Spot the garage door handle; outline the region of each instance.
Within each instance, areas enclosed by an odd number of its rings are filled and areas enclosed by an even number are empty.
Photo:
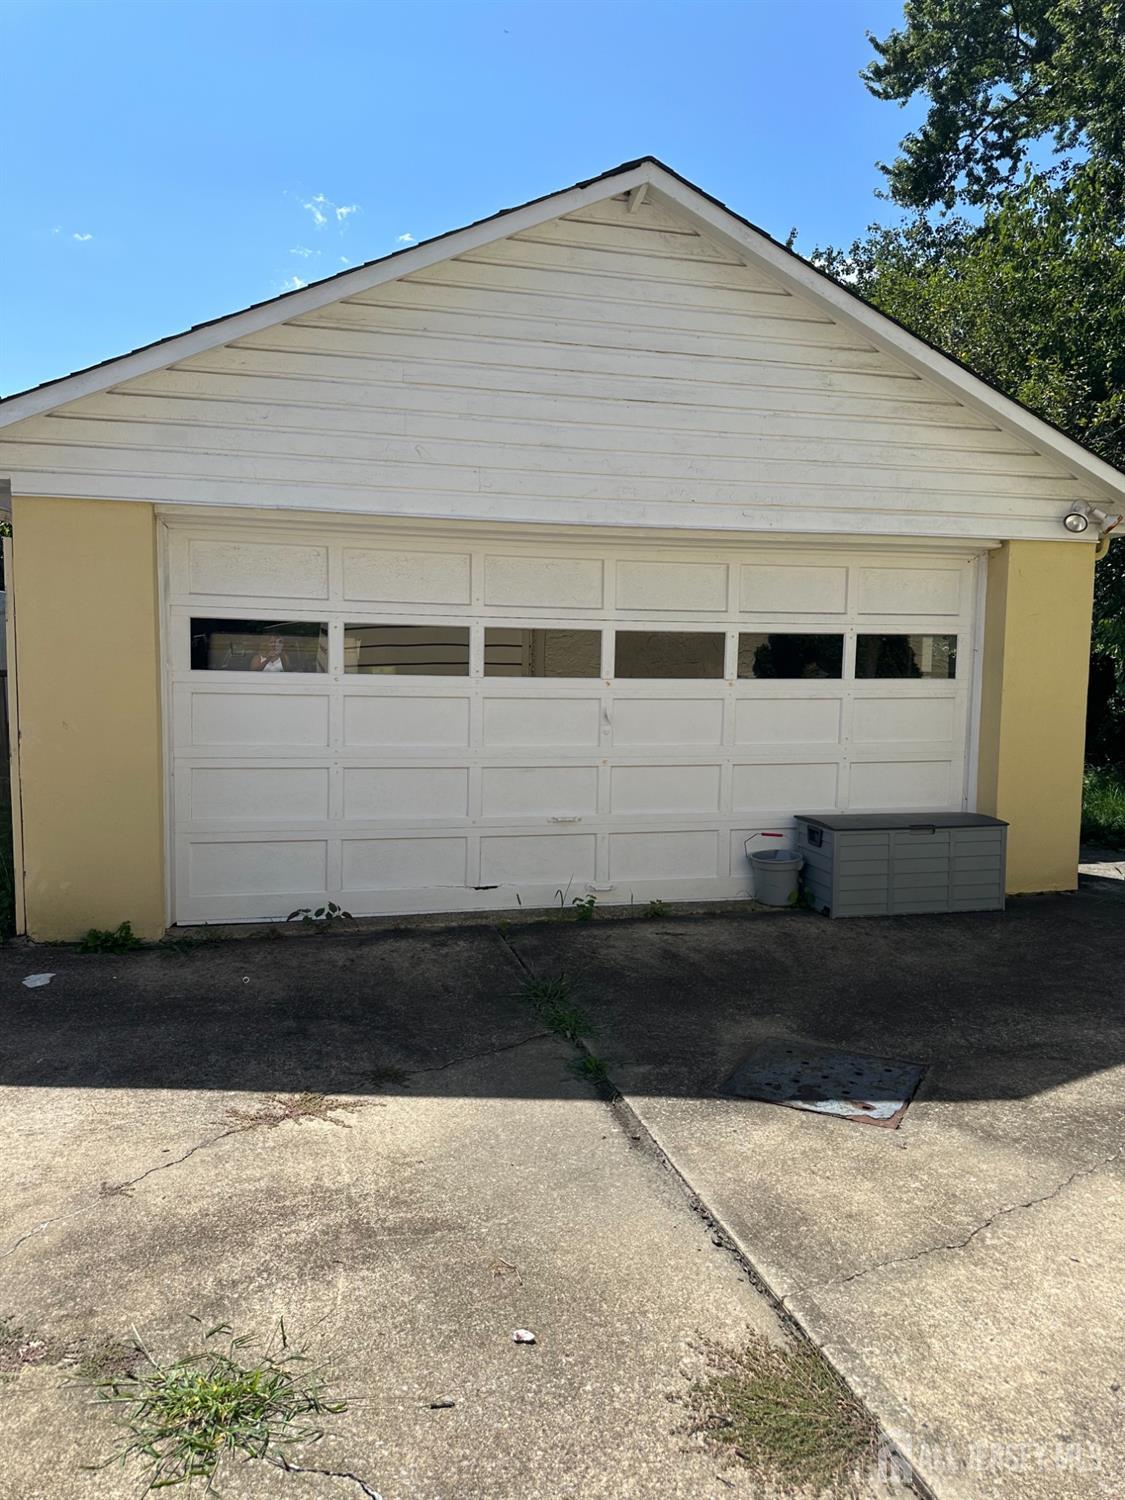
[[[550,816],[549,821],[556,823],[560,823],[567,824],[580,822],[582,820],[580,816],[576,815],[562,816],[560,815]]]
[[[936,831],[936,825],[932,824],[919,823],[908,825],[908,831],[913,832],[934,834]]]

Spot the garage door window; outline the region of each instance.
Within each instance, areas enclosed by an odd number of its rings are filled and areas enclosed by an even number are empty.
[[[346,624],[344,628],[344,669],[346,673],[375,675],[469,676],[469,627],[443,625],[423,626],[368,624]]]
[[[856,678],[931,679],[953,679],[956,675],[956,635],[864,635],[857,639]]]
[[[742,633],[739,637],[738,660],[738,678],[771,679],[840,679],[843,674],[843,636],[839,634],[764,633]]]
[[[190,662],[191,670],[278,673],[321,673],[328,671],[328,628],[326,623],[282,621],[275,619],[225,619],[196,617],[191,619]]]
[[[529,629],[485,627],[483,673],[487,677],[593,678],[601,676],[601,632],[596,630],[568,629]]]
[[[615,676],[627,679],[714,679],[724,677],[725,634],[718,632],[617,631],[615,639]]]

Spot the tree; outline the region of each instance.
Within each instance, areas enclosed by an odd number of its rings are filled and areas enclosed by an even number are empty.
[[[923,91],[931,102],[924,124],[902,141],[902,155],[885,170],[892,199],[915,214],[898,227],[874,226],[850,248],[816,250],[812,259],[878,306],[1116,466],[1125,470],[1125,0],[907,0],[904,28],[873,44],[878,57],[862,75],[873,94],[902,103]],[[1089,736],[1093,756],[1125,762],[1125,542],[1116,542],[1097,570]]]
[[[868,34],[877,56],[861,75],[874,96],[903,104],[922,92],[931,100],[923,126],[903,138],[900,157],[886,168],[891,197],[903,207],[924,210],[940,204],[948,211],[958,202],[979,205],[995,202],[1020,176],[1023,165],[1044,145],[1072,161],[1091,160],[1120,167],[1125,157],[1125,0],[906,0],[903,26],[881,41]]]

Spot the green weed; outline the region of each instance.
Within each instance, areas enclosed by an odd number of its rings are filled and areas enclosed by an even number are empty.
[[[142,940],[135,935],[129,921],[123,921],[115,930],[89,929],[79,945],[79,950],[84,953],[100,953],[121,954],[137,950],[144,946]]]
[[[739,1352],[707,1344],[711,1375],[692,1386],[687,1398],[694,1431],[744,1464],[762,1483],[834,1497],[856,1496],[873,1459],[878,1437],[876,1425],[853,1394],[812,1345],[792,1338],[781,1345],[755,1334]]]
[[[1125,771],[1119,769],[1088,769],[1084,778],[1082,822],[1082,838],[1087,842],[1106,845],[1114,849],[1125,848]]]
[[[574,983],[566,974],[545,978],[529,977],[523,988],[522,997],[531,1007],[547,1029],[574,1043],[579,1037],[593,1035],[595,1028],[589,1017],[573,1000]]]
[[[326,928],[341,920],[353,920],[352,914],[342,908],[336,903],[330,901],[324,906],[315,909],[309,908],[301,908],[289,914],[286,921],[300,920],[304,926],[320,925]]]
[[[205,1334],[202,1348],[169,1364],[161,1364],[141,1345],[145,1365],[135,1374],[114,1374],[94,1382],[95,1400],[112,1408],[125,1436],[119,1448],[97,1468],[138,1463],[146,1475],[145,1490],[202,1482],[205,1492],[215,1493],[215,1480],[225,1459],[263,1460],[285,1469],[287,1449],[321,1439],[324,1432],[316,1419],[346,1411],[345,1401],[329,1399],[327,1379],[312,1366],[304,1349],[290,1349],[282,1321],[256,1358],[251,1358],[254,1341],[234,1336],[228,1325],[219,1325]]]
[[[600,1088],[608,1086],[608,1073],[607,1066],[602,1058],[586,1053],[572,1061],[571,1065],[574,1072],[579,1078]]]

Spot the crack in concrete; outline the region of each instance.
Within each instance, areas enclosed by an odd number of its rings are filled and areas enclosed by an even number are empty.
[[[193,1145],[181,1155],[164,1162],[155,1164],[134,1178],[121,1183],[112,1184],[113,1195],[122,1194],[127,1195],[133,1187],[155,1173],[177,1166],[201,1150],[211,1146],[231,1135],[243,1132],[240,1126],[224,1130]],[[0,1259],[9,1257],[26,1242],[52,1226],[89,1212],[101,1205],[107,1195],[103,1190],[99,1199],[63,1214],[50,1217],[33,1226],[0,1253]]]
[[[892,1257],[853,1272],[846,1276],[800,1288],[785,1295],[781,1300],[786,1305],[794,1298],[809,1292],[814,1293],[845,1285],[888,1267],[913,1262],[944,1251],[956,1251],[965,1248],[982,1232],[1009,1214],[1038,1206],[1057,1197],[1074,1182],[1098,1172],[1120,1157],[1123,1153],[1118,1151],[1086,1167],[1077,1169],[1050,1191],[1031,1199],[1002,1207],[975,1227],[961,1239],[929,1246],[908,1255]]]
[[[427,1068],[410,1070],[405,1076],[411,1078],[447,1070],[461,1064],[498,1055],[524,1046],[539,1040],[551,1038],[555,1033],[547,1031],[541,1031],[513,1042],[499,1045],[476,1053],[457,1057],[445,1063]]]
[[[291,1473],[315,1475],[352,1482],[359,1487],[363,1495],[370,1500],[382,1500],[382,1496],[359,1476],[350,1471],[337,1471],[313,1467],[300,1466],[289,1462],[283,1456],[275,1460],[270,1458],[270,1462],[284,1472]]]

